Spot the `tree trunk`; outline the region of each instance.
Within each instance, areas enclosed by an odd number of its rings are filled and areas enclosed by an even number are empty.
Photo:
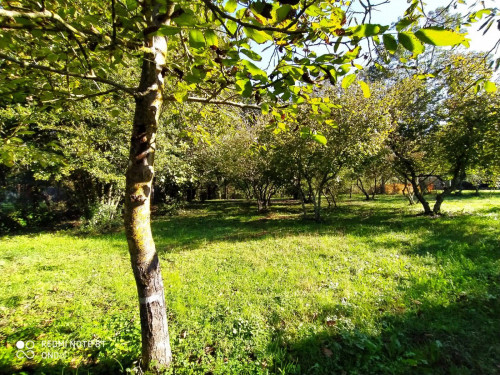
[[[419,202],[420,202],[424,209],[424,214],[427,215],[432,215],[433,213],[430,207],[429,203],[425,198],[421,191],[419,190],[420,186],[415,176],[412,173],[412,177],[410,180],[413,189],[413,193]]]
[[[405,178],[404,185],[402,191],[403,196],[407,197],[408,201],[409,201],[409,205],[413,205],[414,203],[413,193],[409,190],[408,186],[408,182]]]
[[[321,220],[321,193],[319,193],[317,199],[317,201],[314,206],[315,220],[315,221],[320,222]]]
[[[367,191],[365,190],[362,182],[361,179],[358,179],[357,181],[357,185],[358,187],[362,192],[365,196],[365,200],[369,201],[370,199],[370,197]]]
[[[442,192],[436,196],[436,201],[433,208],[433,213],[436,215],[440,214],[440,209],[443,202],[445,198],[453,192],[462,182],[466,176],[465,172],[465,168],[467,164],[467,154],[462,154],[457,158],[454,170],[453,171],[453,176],[449,187],[445,187]]]
[[[321,197],[323,189],[323,185],[321,185],[318,189],[316,197],[313,193],[314,205],[314,215],[316,223],[321,221]]]
[[[146,42],[152,50],[144,55],[138,94],[136,98],[136,103],[128,166],[126,174],[126,186],[124,220],[125,227],[132,267],[134,274],[139,298],[142,341],[142,368],[158,370],[166,367],[171,363],[172,355],[170,346],[163,281],[158,256],[152,236],[150,221],[150,207],[152,184],[154,172],[154,154],[158,121],[163,100],[162,96],[163,82],[162,70],[165,64],[165,56],[167,52],[167,40],[163,37],[150,36]],[[152,24],[157,25],[154,13],[150,15]],[[173,6],[168,13],[172,14]]]
[[[301,204],[303,212],[303,217],[306,218],[307,216],[306,200],[305,195],[301,186],[298,187],[301,200]]]
[[[438,194],[437,194],[435,203],[433,207],[433,213],[436,215],[440,214],[440,209],[443,202],[448,195],[449,195],[456,189],[457,183],[452,180],[451,184],[449,187],[445,187],[442,193]]]
[[[271,207],[271,199],[272,197],[275,193],[276,192],[272,189],[270,189],[267,195],[266,200],[266,206],[267,208]]]
[[[262,200],[258,198],[257,197],[258,211],[260,213],[264,212],[264,204]]]
[[[433,205],[433,210],[434,214],[439,214],[440,212],[440,208],[445,198],[445,196],[443,193],[436,195],[436,200],[434,206]]]
[[[331,187],[327,187],[325,190],[326,195],[325,196],[327,200],[329,209],[331,207],[331,203],[333,203],[333,205],[336,209],[337,205],[336,200],[334,192],[329,188]]]

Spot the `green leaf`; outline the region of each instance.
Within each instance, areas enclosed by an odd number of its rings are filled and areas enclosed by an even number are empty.
[[[184,80],[189,83],[197,83],[202,82],[206,75],[206,71],[203,69],[199,69],[195,68],[190,72],[184,76]]]
[[[177,27],[172,26],[162,25],[155,33],[155,35],[160,36],[169,36],[177,34],[181,31],[181,29]]]
[[[490,81],[486,81],[484,87],[486,92],[491,93],[493,93],[497,91],[497,87],[495,83]]]
[[[180,16],[173,18],[173,21],[179,26],[194,26],[196,22],[196,18],[193,11],[189,9],[186,9]]]
[[[247,60],[242,60],[241,62],[243,66],[245,66],[247,70],[252,76],[253,78],[257,79],[261,78],[264,79],[268,78],[266,73],[251,62]]]
[[[237,30],[238,26],[237,23],[231,20],[227,20],[226,22],[226,26],[230,33],[234,34]]]
[[[225,5],[224,8],[225,11],[229,13],[233,13],[236,10],[237,6],[237,0],[228,0]]]
[[[354,74],[349,74],[351,75],[347,75],[342,81],[342,85],[341,83],[342,88],[346,89],[355,81],[356,77]]]
[[[269,113],[270,109],[270,107],[268,103],[262,103],[261,106],[261,111],[263,115],[265,115]]]
[[[249,79],[242,79],[244,80],[240,80],[236,81],[236,87],[238,88],[238,92],[244,97],[250,97],[252,93],[252,85]]]
[[[247,36],[248,37],[256,42],[256,43],[261,44],[266,42],[272,40],[272,36],[262,31],[261,31],[246,27],[242,27],[244,31]]]
[[[323,145],[325,145],[327,144],[327,140],[326,137],[321,134],[312,134],[311,137],[313,140]]]
[[[329,62],[337,58],[337,55],[333,54],[324,54],[320,56],[315,60],[316,63]]]
[[[300,137],[306,139],[304,138],[309,138],[311,134],[311,129],[308,127],[301,127],[300,130]]]
[[[413,21],[407,18],[402,18],[396,25],[396,30],[399,32],[403,30],[413,23]]]
[[[135,10],[138,6],[138,4],[137,0],[126,0],[126,5],[128,10],[131,11]]]
[[[23,143],[23,140],[21,138],[17,137],[12,137],[8,139],[10,140],[10,141],[14,143],[21,144]]]
[[[413,53],[414,56],[421,54],[425,49],[424,45],[420,42],[418,38],[411,32],[400,32],[399,34],[398,32],[398,37],[399,43],[403,45],[404,48]]]
[[[209,46],[218,46],[218,39],[216,33],[212,30],[207,30],[205,33],[205,37],[206,41]]]
[[[393,36],[390,34],[384,34],[383,37],[383,42],[386,49],[389,53],[393,54],[395,53],[397,49],[398,43],[394,36]]]
[[[430,27],[421,29],[415,32],[415,36],[424,43],[429,44],[436,46],[453,46],[461,43],[465,41],[465,36],[456,32],[437,27]]]
[[[364,24],[350,28],[352,32],[351,36],[354,37],[360,37],[358,38],[368,37],[380,34],[384,32],[388,29],[388,26],[382,26],[378,24]]]
[[[321,16],[325,14],[324,13],[321,8],[317,5],[313,4],[307,8],[305,13],[310,16],[313,17]]]
[[[205,46],[205,39],[203,33],[199,30],[193,29],[189,31],[189,45],[194,48],[201,48]]]
[[[360,86],[363,92],[363,94],[365,98],[369,98],[371,95],[370,89],[368,85],[363,81],[358,81],[358,83]]]
[[[290,5],[287,4],[282,6],[276,10],[277,21],[280,22],[281,22],[286,19],[286,18],[292,9],[291,5]]]
[[[343,61],[345,62],[349,62],[353,60],[358,57],[362,47],[358,46],[352,50],[346,52],[344,55]]]
[[[16,133],[19,135],[31,135],[36,133],[34,131],[26,130],[22,130]]]
[[[242,53],[250,58],[255,61],[261,61],[262,59],[262,57],[260,55],[253,51],[246,49],[241,49],[241,53]]]

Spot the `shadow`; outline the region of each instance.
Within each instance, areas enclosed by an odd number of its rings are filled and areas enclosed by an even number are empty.
[[[389,197],[375,201],[344,201],[339,207],[324,210],[323,219],[320,223],[303,218],[300,205],[292,201],[274,202],[269,213],[258,214],[251,203],[246,202],[220,201],[194,204],[179,216],[156,219],[153,223],[153,234],[160,254],[175,253],[197,249],[211,242],[240,242],[270,238],[277,238],[305,234],[328,235],[354,235],[369,245],[380,238],[384,246],[399,249],[403,248],[405,252],[420,255],[452,250],[455,246],[468,247],[465,255],[473,257],[499,255],[483,249],[500,248],[497,236],[488,223],[477,219],[483,216],[496,213],[496,208],[478,210],[473,214],[458,213],[451,216],[430,217],[417,215],[411,211],[407,211],[400,197]],[[426,236],[411,243],[406,243],[399,238],[398,234],[403,234],[409,230],[426,232]],[[381,237],[390,232],[394,239]],[[399,206],[387,205],[399,201]]]
[[[269,237],[282,237],[306,234],[352,236],[365,244],[368,251],[376,251],[380,246],[409,257],[410,261],[425,262],[429,258],[441,270],[437,277],[426,275],[412,275],[399,278],[396,288],[403,295],[398,307],[375,307],[369,312],[376,323],[373,330],[362,330],[349,323],[350,310],[341,302],[326,305],[311,318],[322,329],[317,329],[305,339],[295,340],[284,325],[281,311],[271,308],[267,313],[267,322],[273,332],[267,350],[274,362],[269,372],[276,374],[500,374],[500,227],[481,217],[482,214],[498,212],[496,208],[479,209],[473,214],[456,213],[439,217],[418,216],[410,211],[387,205],[387,201],[394,202],[393,197],[372,202],[346,201],[338,209],[325,210],[324,221],[320,224],[300,218],[300,206],[274,204],[271,213],[259,216],[246,208],[241,211],[229,204],[221,207],[208,206],[205,217],[185,216],[156,224],[155,231],[163,252],[195,249],[211,241],[257,241]],[[441,302],[426,297],[437,290],[446,294]],[[218,216],[222,212],[234,212],[235,216],[226,217]],[[412,238],[402,239],[410,231],[419,235]],[[338,320],[329,320],[334,315]]]
[[[282,356],[276,363],[273,373],[326,375],[345,374],[498,374],[500,370],[500,344],[498,339],[500,307],[497,299],[464,299],[448,306],[418,306],[401,314],[380,313],[378,320],[379,334],[364,332],[355,328],[348,328],[340,321],[334,325],[323,324],[323,329],[304,340],[294,341],[285,339],[277,335],[268,349],[273,352],[282,352]],[[330,315],[338,310],[324,312]],[[283,349],[278,351],[276,347]]]
[[[130,342],[134,343],[128,345],[127,350],[122,349],[108,337],[100,338],[104,342],[103,346],[80,347],[72,350],[69,342],[73,340],[80,343],[84,342],[79,337],[68,338],[66,342],[57,340],[53,341],[46,334],[48,327],[57,323],[49,322],[40,326],[24,328],[16,331],[13,335],[7,336],[2,344],[11,349],[4,351],[0,357],[0,374],[14,374],[59,375],[63,374],[72,375],[85,374],[100,375],[137,373],[132,371],[138,367],[138,360],[140,353],[140,328],[131,321],[118,315],[113,315],[108,323],[115,331],[115,336],[121,343]],[[14,344],[19,340],[24,340],[26,347],[19,351]],[[33,356],[31,360],[24,358],[25,354]],[[27,346],[30,339],[34,343],[32,347]],[[49,344],[42,344],[43,340],[47,340]],[[32,349],[32,353],[27,351]],[[71,362],[67,359],[73,359]]]
[[[352,374],[500,374],[500,227],[482,216],[498,213],[496,206],[477,210],[475,215],[462,213],[434,218],[416,215],[408,209],[401,197],[381,197],[374,201],[342,200],[339,207],[325,211],[322,223],[302,219],[300,205],[292,201],[273,201],[270,213],[258,214],[253,203],[238,201],[220,201],[191,204],[179,216],[159,218],[153,222],[153,233],[160,256],[199,249],[211,242],[229,242],[260,241],[270,238],[280,238],[305,234],[338,236],[341,240],[351,235],[364,246],[363,251],[375,253],[382,247],[406,258],[410,268],[413,263],[431,260],[436,269],[436,275],[425,275],[409,272],[395,276],[387,272],[387,278],[394,277],[400,301],[366,307],[349,305],[335,296],[311,315],[300,319],[314,324],[307,335],[300,335],[286,327],[287,313],[295,314],[282,308],[279,303],[267,306],[263,313],[266,323],[267,353],[252,353],[251,361],[257,361],[261,355],[272,359],[272,365],[258,373],[279,374],[313,374],[317,375]],[[133,357],[125,356],[97,361],[97,353],[91,355],[88,362],[76,369],[60,364],[48,365],[26,363],[21,370],[0,360],[0,373],[72,374],[81,373],[103,374],[124,373],[128,367],[134,367]],[[125,237],[122,232],[92,237],[106,241],[107,245],[126,251]],[[355,308],[365,308],[365,317],[373,321],[371,328],[366,325],[359,327],[350,320]],[[441,290],[447,295],[441,300],[433,300],[427,296]],[[317,256],[326,262],[330,254],[317,252]],[[221,332],[221,340],[230,340],[230,333]],[[356,273],[348,271],[341,276],[356,278]],[[224,311],[220,313],[220,320],[229,319]],[[173,343],[183,350],[177,339]],[[137,334],[126,340],[137,340]],[[180,369],[184,362],[174,364]],[[9,304],[16,306],[15,297]],[[36,336],[41,332],[33,332],[31,336]]]
[[[87,360],[88,363],[75,367],[62,363],[48,364],[26,361],[21,368],[13,367],[6,363],[2,364],[0,361],[0,374],[18,374],[22,375],[26,374],[41,375],[59,375],[63,374],[68,375],[89,374],[98,375],[121,374],[126,374],[131,373],[126,370],[132,368],[137,365],[133,358],[125,357],[114,359],[102,359],[95,363],[95,359],[91,355]]]

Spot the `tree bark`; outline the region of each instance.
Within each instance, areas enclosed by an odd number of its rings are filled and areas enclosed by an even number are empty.
[[[319,186],[317,191],[315,195],[313,192],[314,214],[315,219],[316,223],[321,221],[321,197],[323,190],[325,182],[324,182],[319,185]]]
[[[365,196],[365,200],[369,201],[370,199],[370,197],[367,191],[365,190],[361,179],[358,178],[357,183],[358,188],[360,189]]]
[[[411,184],[413,189],[413,193],[424,209],[424,214],[427,215],[431,215],[434,213],[433,212],[430,207],[429,203],[425,198],[423,194],[420,190],[420,185],[414,172],[411,173],[411,178],[409,178]]]
[[[302,209],[303,213],[303,217],[306,218],[307,216],[306,200],[305,195],[299,181],[298,190],[298,191],[300,195]]]
[[[403,196],[407,197],[408,201],[409,201],[409,205],[413,205],[414,203],[413,193],[409,190],[408,186],[408,182],[405,178],[404,183],[404,185],[402,191]]]
[[[465,180],[466,175],[465,170],[466,166],[468,163],[468,155],[465,153],[463,153],[457,157],[453,171],[452,179],[449,186],[444,188],[442,193],[438,194],[436,197],[436,201],[433,207],[433,213],[436,215],[440,214],[440,209],[442,204],[446,197],[452,193],[458,187],[461,182]]]
[[[126,185],[124,221],[132,268],[135,278],[139,298],[142,341],[142,359],[141,368],[146,369],[152,369],[157,371],[166,367],[171,363],[172,357],[169,338],[163,280],[158,256],[152,236],[150,218],[150,206],[154,168],[154,155],[157,127],[163,99],[163,79],[162,70],[165,64],[165,58],[167,51],[167,42],[165,38],[156,36],[145,39],[147,44],[151,51],[144,54],[141,76],[136,103],[128,166],[126,174]],[[152,24],[158,24],[153,13],[150,17]]]

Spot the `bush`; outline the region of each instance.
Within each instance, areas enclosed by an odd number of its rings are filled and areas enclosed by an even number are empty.
[[[47,228],[49,224],[53,227],[67,218],[65,204],[61,202],[54,203],[49,206],[44,202],[34,205],[20,201],[15,202],[5,203],[0,203],[0,233],[10,233],[22,230],[41,228]]]
[[[153,212],[155,216],[173,216],[177,214],[182,207],[183,207],[184,203],[178,200],[173,199],[167,202],[159,204],[154,208]]]
[[[91,208],[90,212],[91,214],[89,219],[83,220],[83,224],[80,229],[81,231],[86,232],[100,232],[112,230],[117,228],[122,225],[121,207],[117,205],[103,204],[97,204]]]

